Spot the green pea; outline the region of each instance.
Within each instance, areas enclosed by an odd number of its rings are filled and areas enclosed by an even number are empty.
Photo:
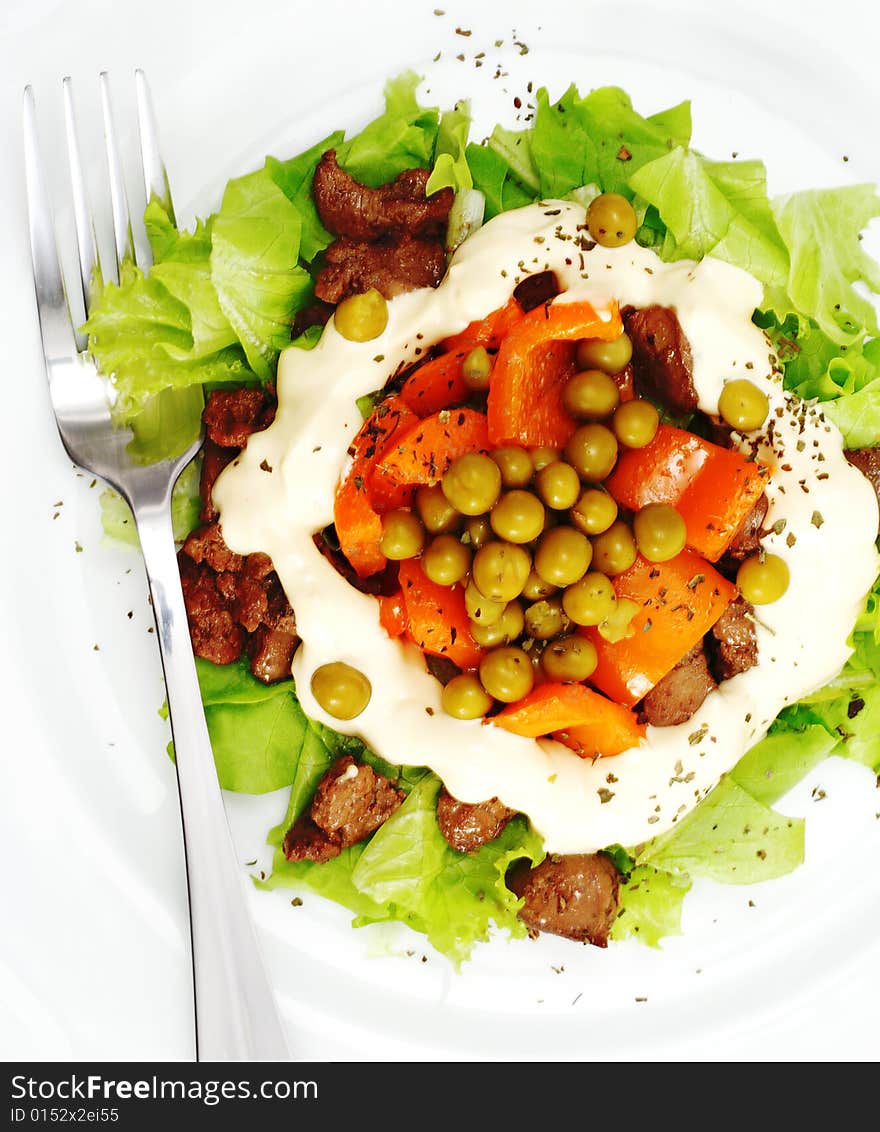
[[[596,649],[592,642],[585,637],[575,634],[548,643],[541,655],[541,665],[547,677],[552,681],[569,682],[579,682],[587,679],[594,672],[598,662],[598,657]]]
[[[590,564],[592,552],[589,540],[580,532],[570,527],[560,526],[547,531],[542,537],[535,554],[534,566],[536,571],[545,582],[557,586],[571,585],[583,576]]]
[[[336,307],[333,318],[334,325],[342,337],[355,342],[364,342],[378,337],[384,330],[387,324],[388,316],[387,304],[383,295],[374,287],[361,294],[353,295],[341,301]]]
[[[465,546],[453,534],[442,534],[435,537],[425,551],[421,559],[422,569],[429,579],[439,585],[452,586],[461,581],[468,573],[471,563],[471,555],[469,549]]]
[[[788,566],[782,558],[776,555],[761,552],[743,561],[737,572],[736,583],[744,599],[754,605],[768,604],[776,601],[784,595],[788,588],[790,580],[790,574]]]
[[[617,338],[609,341],[595,338],[582,340],[577,347],[576,356],[577,365],[582,369],[596,369],[611,375],[617,374],[628,365],[632,357],[632,342],[628,335],[624,333]]]
[[[503,446],[493,450],[490,455],[498,466],[501,473],[502,483],[506,488],[522,488],[528,486],[534,473],[534,468],[530,453],[524,448],[516,446]]]
[[[467,583],[465,591],[465,605],[468,616],[473,624],[482,625],[491,625],[497,623],[503,615],[506,605],[505,601],[495,601],[483,595],[472,580]]]
[[[506,542],[494,541],[487,544],[478,550],[472,563],[472,581],[481,594],[493,601],[504,603],[509,602],[520,595],[524,584],[529,575],[532,564],[528,552],[521,546]]]
[[[597,535],[607,530],[616,519],[618,514],[618,506],[614,499],[606,492],[597,488],[589,488],[583,492],[568,514],[572,522],[582,532],[591,536]]]
[[[495,699],[508,703],[521,699],[531,691],[534,683],[534,675],[530,658],[523,650],[512,646],[508,646],[491,650],[482,660],[479,667],[480,680],[487,693]]]
[[[597,571],[591,571],[578,581],[564,590],[562,598],[563,609],[573,623],[583,626],[596,626],[611,615],[617,602],[616,595],[612,584],[606,575]]]
[[[650,402],[640,399],[634,399],[620,405],[615,412],[612,424],[613,431],[619,443],[628,448],[641,448],[647,446],[655,437],[659,424],[659,412]]]
[[[471,673],[463,673],[454,677],[445,685],[441,694],[442,707],[447,714],[457,719],[466,720],[480,718],[486,715],[493,705],[493,699],[485,690],[477,676]]]
[[[520,489],[514,489],[503,494],[490,512],[490,523],[493,530],[498,537],[506,541],[520,544],[530,542],[539,536],[544,527],[545,515],[544,505],[533,493]]]
[[[725,383],[719,398],[718,408],[719,414],[729,426],[740,432],[748,432],[761,428],[769,412],[769,401],[765,393],[752,382],[746,379],[736,379]]]
[[[465,385],[473,391],[484,391],[489,388],[492,366],[492,360],[485,347],[479,346],[471,350],[463,359],[461,372]]]
[[[397,561],[413,558],[420,553],[424,545],[425,532],[419,519],[413,512],[406,509],[399,509],[382,515],[382,533],[380,541],[381,552],[386,558]]]
[[[562,461],[557,461],[542,468],[536,475],[536,486],[538,493],[545,504],[553,510],[564,510],[569,508],[577,501],[581,487],[578,474],[571,465]]]
[[[415,499],[416,509],[426,530],[432,534],[446,533],[458,529],[462,521],[462,515],[447,501],[440,484],[429,486],[422,486],[417,489]]]
[[[592,200],[587,210],[587,224],[591,238],[604,247],[617,247],[627,244],[634,238],[638,225],[636,214],[630,202],[620,194],[610,192],[601,194]]]
[[[563,387],[562,398],[565,410],[577,419],[588,421],[599,421],[611,415],[619,404],[619,389],[613,378],[598,368],[577,373],[570,378]]]
[[[525,611],[524,617],[526,633],[533,639],[543,641],[550,640],[560,635],[570,626],[570,622],[563,609],[562,604],[558,599],[542,599],[532,604]]]
[[[678,512],[670,506],[662,504],[649,504],[642,508],[633,518],[633,531],[639,553],[650,562],[665,562],[675,557],[684,549],[687,534],[684,520]]]
[[[505,607],[499,620],[490,625],[481,624],[476,622],[471,623],[471,634],[476,642],[483,647],[492,648],[508,644],[522,635],[524,628],[524,615],[522,607],[519,601],[511,601]]]
[[[313,696],[319,705],[332,717],[342,720],[350,720],[362,713],[369,703],[371,696],[371,685],[369,679],[357,669],[343,662],[333,662],[319,666],[312,675],[310,685]]]
[[[610,430],[601,424],[592,423],[580,426],[568,441],[565,450],[565,457],[583,480],[592,483],[599,483],[608,476],[614,467],[617,458],[618,446],[615,436]]]
[[[623,521],[617,520],[605,531],[592,540],[594,568],[604,574],[615,576],[627,570],[634,564],[638,553],[631,529]]]
[[[496,463],[487,455],[479,453],[468,453],[454,461],[442,478],[442,489],[449,503],[461,514],[475,516],[488,512],[497,501],[501,488],[501,473]]]

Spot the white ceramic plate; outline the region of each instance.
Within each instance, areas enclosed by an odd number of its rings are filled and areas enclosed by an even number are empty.
[[[156,711],[164,696],[140,560],[102,547],[95,485],[71,468],[55,435],[45,395],[27,255],[18,119],[21,86],[35,83],[46,141],[61,185],[59,77],[74,73],[83,117],[98,110],[93,75],[110,67],[122,109],[131,107],[130,74],[142,65],[151,78],[176,200],[185,219],[213,208],[224,179],[256,165],[266,153],[293,154],[339,125],[355,128],[380,109],[382,80],[410,65],[426,75],[426,98],[443,106],[470,95],[481,135],[499,118],[515,123],[514,97],[544,82],[556,96],[572,80],[584,89],[610,82],[624,86],[646,114],[691,96],[697,148],[720,158],[734,152],[767,160],[772,192],[880,178],[874,117],[880,86],[870,58],[879,22],[866,1],[837,3],[832,21],[818,3],[777,2],[769,18],[756,0],[707,11],[697,0],[666,4],[662,15],[640,6],[558,2],[539,14],[533,3],[455,5],[435,16],[432,4],[391,4],[171,1],[105,7],[97,25],[89,3],[7,2],[0,20],[0,113],[6,157],[0,169],[0,201],[11,232],[0,273],[4,382],[4,551],[0,559],[4,639],[2,671],[5,772],[0,801],[5,927],[0,936],[0,1057],[161,1059],[193,1056],[185,894],[174,774],[164,754],[167,732]],[[366,1060],[600,1060],[625,1054],[631,1060],[874,1058],[873,1028],[880,1003],[880,797],[868,770],[835,759],[815,771],[779,808],[807,817],[807,863],[791,877],[752,889],[697,885],[685,904],[684,933],[656,952],[630,943],[600,951],[549,938],[484,946],[458,976],[417,937],[385,929],[352,932],[347,912],[306,894],[301,908],[283,894],[254,894],[252,906],[297,1057]],[[227,798],[240,861],[266,862],[264,833],[285,811],[284,795]]]

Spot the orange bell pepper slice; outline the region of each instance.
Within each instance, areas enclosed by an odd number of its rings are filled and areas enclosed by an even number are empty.
[[[619,704],[632,707],[692,648],[713,625],[736,595],[736,587],[693,551],[686,550],[666,563],[652,563],[639,556],[633,566],[613,579],[617,598],[629,598],[641,607],[631,622],[632,635],[614,643],[608,643],[594,627],[580,630],[596,647],[599,662],[589,682]]]
[[[393,443],[387,446],[379,462],[382,476],[390,483],[409,485],[432,485],[439,482],[454,460],[467,453],[489,451],[486,415],[471,409],[458,408],[443,410],[427,418],[416,420],[394,437]]]
[[[337,489],[334,500],[334,521],[342,552],[360,577],[368,577],[384,569],[386,560],[379,547],[382,534],[381,511],[404,504],[395,502],[393,492],[399,489],[399,483],[385,484],[381,473],[377,474],[382,456],[396,441],[398,434],[408,429],[417,419],[398,398],[390,397],[379,405],[357,434],[349,450],[353,461]]]
[[[381,626],[392,639],[400,638],[406,631],[407,625],[406,613],[401,592],[390,595],[379,595],[378,599],[380,610],[379,614]]]
[[[470,392],[462,376],[462,363],[468,351],[457,350],[439,356],[426,362],[413,371],[401,387],[400,397],[412,411],[422,417],[432,414],[466,399]]]
[[[617,502],[634,511],[651,503],[662,503],[675,507],[685,521],[687,545],[711,561],[717,561],[726,550],[736,532],[763,492],[770,468],[747,459],[741,452],[720,447],[689,432],[661,424],[653,441],[644,448],[621,450],[616,467],[604,485]]]
[[[531,310],[511,327],[501,343],[492,373],[488,398],[489,437],[493,446],[508,444],[563,447],[578,424],[565,410],[562,400],[563,386],[577,368],[575,357],[576,343],[583,338],[615,339],[623,330],[616,305],[604,321],[589,302],[556,302]]]
[[[444,340],[444,348],[451,352],[461,351],[463,355],[478,346],[482,346],[488,350],[495,350],[512,327],[524,317],[524,312],[516,299],[511,298],[505,306],[491,313],[483,319],[472,321],[462,332]]]
[[[401,562],[399,576],[401,595],[406,621],[406,635],[424,652],[448,658],[463,669],[476,667],[485,652],[471,636],[469,619],[465,605],[463,588],[459,586],[445,587],[432,582],[424,573],[418,560],[411,559]]]
[[[585,757],[610,756],[637,745],[646,730],[638,722],[633,712],[580,683],[551,683],[541,684],[520,700],[503,709],[492,721],[495,725],[515,734],[533,738],[550,734]]]
[[[407,378],[400,391],[400,396],[412,411],[423,417],[466,400],[471,393],[462,376],[462,363],[470,351],[480,346],[490,350],[497,350],[503,338],[510,328],[523,317],[522,307],[512,297],[507,304],[482,319],[473,321],[462,332],[445,340],[443,344],[444,353],[422,364]]]

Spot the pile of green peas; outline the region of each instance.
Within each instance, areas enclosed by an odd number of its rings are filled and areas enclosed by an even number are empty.
[[[656,408],[646,400],[621,401],[615,375],[628,365],[633,345],[624,333],[612,341],[584,340],[577,346],[577,370],[564,387],[563,401],[578,426],[563,449],[505,445],[486,453],[471,453],[454,460],[438,484],[418,488],[412,509],[402,508],[383,515],[382,552],[392,561],[418,557],[425,575],[438,586],[462,586],[473,639],[486,649],[478,671],[458,674],[444,688],[442,703],[449,715],[465,719],[484,717],[496,702],[515,703],[541,681],[583,681],[593,673],[598,660],[594,644],[577,628],[611,624],[620,608],[611,578],[633,566],[638,552],[653,561],[666,561],[684,548],[685,523],[673,508],[652,504],[631,518],[624,517],[602,483],[615,467],[619,449],[644,447],[653,439],[660,421]]]
[[[381,551],[391,561],[419,558],[424,574],[438,586],[463,586],[472,637],[486,650],[477,672],[459,673],[444,686],[441,703],[448,714],[459,719],[483,718],[497,703],[514,703],[543,681],[583,681],[590,677],[599,662],[594,644],[576,630],[591,625],[610,640],[620,639],[638,606],[616,598],[612,578],[633,566],[638,553],[651,562],[665,562],[685,549],[686,531],[683,518],[672,506],[652,504],[624,517],[602,484],[614,469],[620,449],[646,447],[655,437],[660,417],[653,403],[639,398],[622,402],[616,377],[632,360],[632,342],[625,332],[612,341],[585,339],[576,348],[577,371],[563,387],[563,405],[578,425],[563,450],[505,445],[491,452],[466,454],[453,462],[437,485],[418,488],[413,509],[401,508],[383,515]],[[638,222],[630,201],[616,193],[598,195],[587,209],[587,226],[593,240],[604,247],[619,247],[634,239]],[[382,333],[387,322],[387,306],[376,290],[340,302],[334,320],[342,337],[366,342]],[[322,681],[312,682],[316,699],[332,713],[348,719],[365,707],[370,692],[341,665],[328,665]],[[756,604],[777,599],[788,585],[787,567],[774,555],[761,555],[744,562],[737,580],[744,597]],[[744,431],[761,427],[769,409],[765,395],[749,381],[729,382],[719,402],[719,415],[734,428]],[[487,391],[491,382],[492,357],[479,346],[462,361],[464,383],[476,394]]]

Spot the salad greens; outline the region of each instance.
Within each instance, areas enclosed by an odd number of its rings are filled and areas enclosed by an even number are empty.
[[[643,117],[622,90],[608,87],[583,95],[572,85],[555,103],[544,89],[536,91],[534,120],[523,130],[496,127],[483,145],[469,141],[469,107],[464,102],[445,112],[418,105],[416,75],[408,72],[386,84],[384,113],[351,138],[340,130],[288,161],[268,157],[263,168],[228,183],[219,211],[188,232],[178,231],[156,199],[147,207],[146,222],[156,264],[148,276],[131,267],[118,285],[107,284],[86,325],[91,350],[103,372],[115,375],[120,419],[133,426],[146,459],[168,443],[161,419],[161,390],[269,381],[296,314],[310,302],[321,252],[330,242],[309,193],[320,154],[333,146],[344,169],[363,182],[377,186],[415,164],[432,170],[429,188],[477,189],[485,196],[485,218],[544,197],[570,195],[585,202],[601,191],[618,191],[633,201],[640,223],[637,239],[667,260],[713,255],[753,273],[764,285],[764,303],[754,318],[773,340],[790,391],[819,401],[852,449],[880,442],[880,337],[871,293],[880,294],[880,270],[860,246],[860,233],[880,211],[880,198],[870,185],[801,192],[777,200],[768,196],[765,167],[757,160],[712,161],[690,148],[691,114],[689,102]],[[460,856],[443,841],[433,812],[440,779],[423,769],[389,766],[359,741],[309,721],[299,706],[292,680],[267,687],[254,680],[243,662],[221,669],[199,660],[198,670],[220,781],[225,788],[257,794],[290,786],[288,813],[268,837],[275,850],[273,872],[260,887],[305,886],[350,908],[357,925],[397,919],[424,933],[433,945],[458,963],[496,926],[521,936],[516,899],[504,884],[505,870],[518,857],[537,864],[544,851],[522,817],[474,856]],[[766,735],[699,806],[667,833],[640,847],[608,848],[625,878],[614,938],[636,937],[653,946],[680,929],[682,902],[695,876],[742,885],[788,873],[803,860],[804,821],[779,815],[770,807],[822,760],[834,754],[880,770],[880,582],[852,632],[853,654],[841,674],[823,690],[782,712]],[[324,864],[287,862],[280,848],[286,830],[304,810],[320,777],[337,756],[349,753],[396,777],[407,799],[375,835]],[[110,499],[104,503],[107,531],[130,538],[124,506]],[[178,507],[182,530],[196,521],[184,485]],[[308,349],[321,333],[313,329],[294,343]]]

